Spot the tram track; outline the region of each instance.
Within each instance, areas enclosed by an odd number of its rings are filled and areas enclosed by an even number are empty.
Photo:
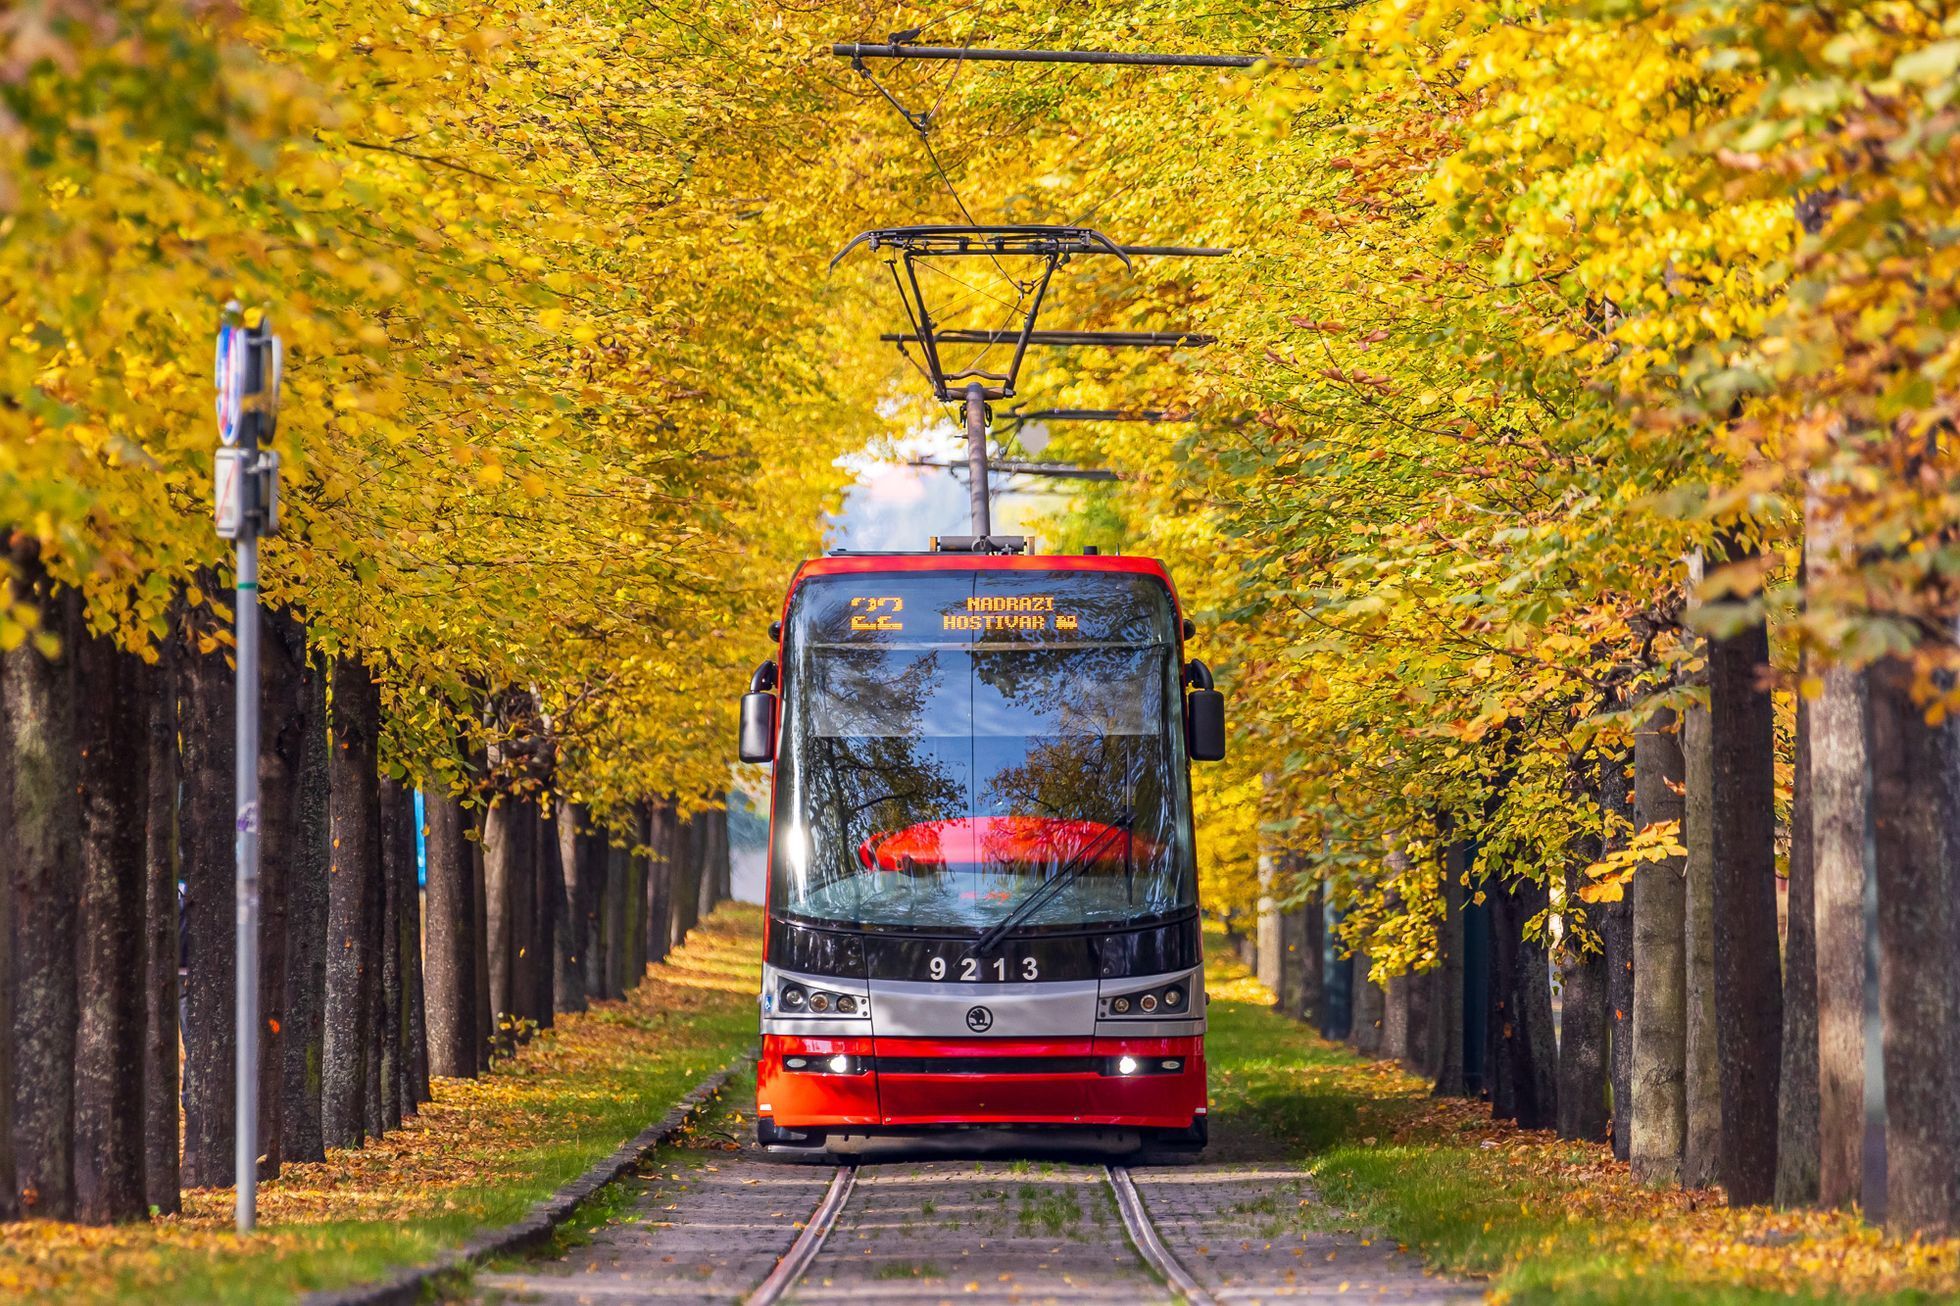
[[[1167,1288],[1173,1299],[1187,1306],[1217,1306],[1213,1298],[1175,1255],[1154,1222],[1145,1201],[1126,1166],[1111,1164],[1100,1167],[1100,1177],[1118,1214],[1129,1251]],[[766,1278],[744,1300],[746,1306],[774,1306],[792,1300],[813,1265],[819,1260],[849,1206],[859,1178],[858,1165],[842,1165],[793,1243]],[[900,1163],[877,1168],[887,1182],[914,1176],[931,1178],[924,1166]],[[1080,1173],[1090,1167],[1070,1164],[1064,1171]],[[940,1300],[944,1293],[932,1292],[929,1297]]]
[[[1116,1203],[1133,1246],[1140,1257],[1189,1306],[1215,1306],[1212,1298],[1168,1248],[1152,1220],[1148,1208],[1130,1175],[1128,1167],[1111,1164],[1104,1167],[1106,1178],[1115,1196]]]
[[[745,1126],[752,1106],[737,1099],[717,1118],[621,1181],[626,1201],[620,1213],[563,1253],[488,1269],[473,1278],[469,1295],[482,1304],[661,1306],[718,1301],[761,1306],[1039,1306],[1216,1306],[1218,1302],[1355,1293],[1391,1297],[1407,1306],[1462,1306],[1481,1297],[1476,1285],[1434,1278],[1384,1240],[1303,1227],[1296,1212],[1315,1201],[1305,1170],[1256,1135],[1230,1139],[1217,1156],[1146,1166],[995,1155],[921,1158],[916,1154],[826,1166],[763,1155]]]
[[[773,1306],[782,1301],[821,1251],[847,1202],[855,1185],[858,1167],[853,1163],[838,1166],[837,1173],[795,1241],[770,1273],[745,1300],[745,1306]]]

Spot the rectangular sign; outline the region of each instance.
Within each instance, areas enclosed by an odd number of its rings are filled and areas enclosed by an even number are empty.
[[[1024,642],[1153,644],[1176,642],[1168,593],[1159,581],[1131,574],[1017,572],[1009,574],[948,572],[814,578],[800,586],[795,606],[804,637],[838,644]]]

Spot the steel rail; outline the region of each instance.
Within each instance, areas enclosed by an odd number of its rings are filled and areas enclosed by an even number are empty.
[[[858,1166],[853,1164],[839,1166],[831,1184],[798,1237],[765,1279],[745,1300],[745,1306],[774,1306],[784,1298],[818,1254],[846,1203],[854,1186]]]
[[[1188,1306],[1216,1306],[1215,1301],[1167,1248],[1158,1234],[1127,1167],[1112,1164],[1105,1167],[1105,1174],[1114,1193],[1119,1211],[1133,1246],[1141,1257]]]
[[[1141,67],[1183,67],[1250,68],[1261,64],[1279,67],[1307,67],[1318,61],[1277,56],[1241,54],[1226,55],[1164,52],[1125,52],[1074,50],[1045,50],[928,46],[895,43],[834,43],[831,50],[834,56],[855,61],[870,58],[986,62],[1111,65]]]

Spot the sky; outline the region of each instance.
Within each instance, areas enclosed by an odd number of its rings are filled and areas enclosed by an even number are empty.
[[[948,422],[918,431],[892,444],[846,457],[839,463],[855,475],[839,511],[827,520],[826,544],[829,549],[876,550],[925,550],[935,534],[970,534],[964,434]],[[1009,478],[995,487],[992,512],[994,534],[1035,534],[1035,547],[1040,545],[1034,518],[1064,510],[1075,482],[1032,481],[1027,478]],[[738,901],[761,901],[763,889],[763,843],[766,838],[766,815],[759,812],[753,820],[738,820],[731,830],[732,889]],[[1016,457],[1038,455],[1046,433],[1034,427],[1024,436]],[[958,463],[958,471],[906,465],[912,460]],[[766,793],[756,797],[758,808],[766,804]]]

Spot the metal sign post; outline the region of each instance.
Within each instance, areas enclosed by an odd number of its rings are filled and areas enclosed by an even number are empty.
[[[267,447],[274,430],[283,357],[281,342],[269,329],[262,310],[246,314],[234,303],[227,305],[217,339],[214,366],[217,422],[221,444],[215,467],[217,529],[220,537],[236,541],[235,698],[236,1093],[235,1149],[236,1225],[241,1233],[253,1230],[256,1219],[259,1029],[259,802],[258,775],[260,684],[259,539],[277,531],[278,457]]]

